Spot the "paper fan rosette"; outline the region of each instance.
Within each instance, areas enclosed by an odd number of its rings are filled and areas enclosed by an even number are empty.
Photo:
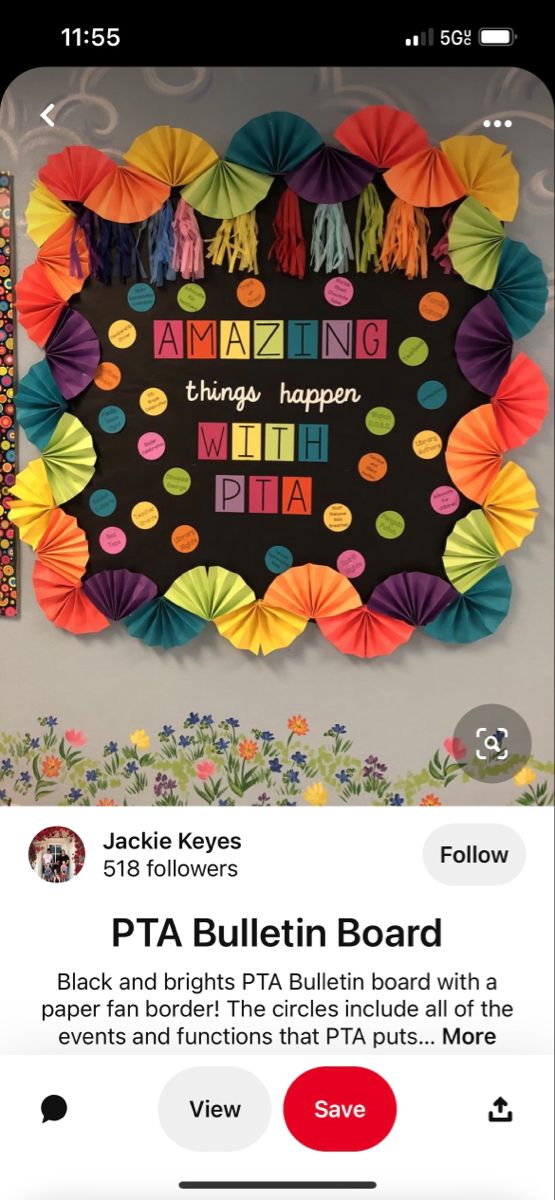
[[[56,506],[43,459],[34,459],[16,477],[16,481],[12,488],[13,499],[10,504],[10,520],[18,527],[21,539],[35,549],[46,531],[52,512]]]
[[[309,122],[294,114],[286,111],[275,111],[253,118],[240,128],[232,138],[225,155],[225,159],[266,175],[282,175],[293,171],[324,144],[322,137]]]
[[[373,611],[381,613],[414,626],[424,626],[435,619],[455,598],[457,594],[454,588],[446,581],[437,576],[422,572],[402,572],[391,576],[375,588],[369,602]]]
[[[477,583],[498,564],[500,554],[486,516],[481,510],[475,510],[456,523],[454,528],[447,539],[443,561],[446,575],[457,591],[463,593]]]
[[[494,214],[473,198],[469,197],[457,209],[450,224],[448,232],[448,245],[450,258],[454,268],[466,282],[488,292],[493,287],[498,269],[505,236],[503,225]]]
[[[28,235],[34,242],[39,247],[73,216],[71,210],[40,181],[34,187],[30,194],[29,202],[25,211]]]
[[[535,488],[522,467],[510,461],[502,468],[488,492],[483,503],[483,511],[494,537],[497,548],[501,554],[519,547],[523,541],[533,530],[537,516],[538,501]]]
[[[333,204],[340,203],[359,195],[366,185],[374,178],[375,170],[368,162],[351,154],[346,151],[323,145],[312,154],[306,161],[285,177],[286,184],[292,191],[303,199],[318,204]]]
[[[499,566],[494,568],[464,593],[456,594],[456,598],[432,621],[424,627],[424,632],[435,639],[449,643],[468,644],[493,634],[505,618],[510,608],[512,587],[510,578],[504,566]]]
[[[53,377],[47,362],[43,360],[37,364],[33,365],[21,381],[15,397],[17,417],[29,440],[41,450],[45,447],[53,433],[61,416],[67,409],[67,404]]]
[[[182,198],[194,209],[206,216],[224,220],[232,219],[252,211],[267,194],[273,182],[273,177],[225,160],[220,160],[195,180],[181,189]]]
[[[52,493],[57,504],[63,504],[79,494],[86,486],[93,474],[96,457],[91,435],[79,420],[66,412],[60,419],[52,436],[42,452],[42,458]]]
[[[50,155],[45,164],[39,171],[39,179],[44,187],[61,201],[83,203],[85,199],[101,181],[113,172],[114,164],[108,155],[93,147],[80,145],[72,145],[55,154]]]
[[[85,593],[99,611],[112,621],[121,621],[147,602],[153,600],[157,593],[156,585],[143,574],[120,568],[118,569],[101,571],[90,576],[82,583]]]
[[[50,621],[59,628],[75,634],[88,634],[100,632],[108,626],[108,621],[95,607],[87,597],[80,582],[73,581],[37,559],[33,572],[33,582],[36,598],[41,608]]]
[[[256,655],[261,653],[266,655],[276,650],[287,647],[305,630],[307,619],[272,606],[261,600],[256,600],[246,606],[216,618],[214,622],[219,633],[237,648],[247,650]]]
[[[508,450],[522,445],[538,432],[542,425],[548,410],[549,387],[541,369],[522,352],[515,358],[491,399],[491,406],[495,416],[501,440]]]
[[[193,181],[217,162],[218,157],[214,149],[202,138],[192,132],[167,125],[153,127],[136,138],[124,156],[126,161],[143,172],[171,187],[180,187]]]
[[[447,157],[464,187],[465,194],[478,201],[502,221],[512,221],[517,213],[519,192],[519,175],[512,161],[512,155],[505,146],[483,135],[457,135],[441,142],[441,148]]]
[[[540,259],[535,255],[522,243],[505,238],[491,295],[499,308],[513,337],[518,338],[522,337],[532,330],[544,314],[548,296],[548,281]]]
[[[361,603],[360,606],[338,615],[318,619],[318,626],[324,637],[343,653],[362,658],[370,658],[389,654],[402,644],[408,641],[414,631],[414,626],[371,609]]]
[[[539,431],[547,411],[547,383],[538,367],[521,353],[512,361],[513,339],[529,333],[545,311],[548,284],[540,260],[521,243],[506,237],[502,222],[513,220],[518,202],[518,175],[507,147],[481,135],[457,135],[434,146],[410,113],[379,103],[350,114],[337,127],[332,147],[309,122],[289,111],[273,111],[249,119],[231,138],[224,159],[198,134],[163,124],[137,136],[119,164],[95,147],[69,146],[48,158],[31,193],[27,210],[28,230],[40,251],[16,287],[18,318],[32,340],[45,349],[45,359],[22,379],[15,399],[19,421],[42,455],[16,476],[9,514],[37,555],[34,577],[37,599],[50,620],[73,633],[95,632],[121,620],[131,636],[161,650],[186,645],[210,623],[236,648],[264,656],[292,644],[311,620],[340,652],[367,659],[392,653],[420,626],[439,641],[470,642],[493,633],[509,609],[511,584],[499,556],[518,547],[533,529],[538,507],[535,488],[523,469],[502,457]],[[111,377],[96,374],[110,321],[96,333],[87,319],[93,290],[113,279],[129,287],[129,306],[139,314],[158,303],[155,319],[164,320],[163,302],[179,274],[188,283],[209,282],[221,266],[256,276],[237,298],[245,310],[264,302],[268,259],[285,275],[304,280],[305,300],[310,301],[311,272],[377,274],[382,286],[392,270],[419,281],[438,271],[428,247],[430,207],[444,210],[443,248],[454,271],[444,286],[448,301],[467,285],[488,293],[467,311],[454,335],[455,366],[485,400],[476,408],[468,395],[444,448],[449,481],[478,508],[457,520],[445,511],[443,570],[427,551],[413,559],[424,569],[380,571],[380,541],[360,557],[376,584],[366,605],[361,598],[362,584],[335,570],[338,528],[312,556],[328,562],[305,562],[307,539],[297,540],[296,523],[289,523],[292,544],[259,546],[256,538],[239,539],[247,563],[233,571],[236,528],[230,529],[230,559],[225,568],[210,563],[210,536],[200,516],[194,546],[178,546],[178,524],[164,529],[165,508],[155,535],[124,528],[119,552],[91,494],[72,508],[82,525],[62,508],[87,488],[97,466],[91,428],[99,447],[98,496],[109,484],[112,467],[98,414],[103,397],[90,385],[109,390]],[[135,383],[132,344],[110,339],[107,367],[122,380],[121,405]],[[199,478],[192,473],[182,518],[166,485],[175,520],[195,520]],[[178,302],[201,339],[208,308],[195,318],[198,290]],[[285,181],[273,221],[264,202],[277,175]],[[137,548],[150,538],[151,562],[142,574]],[[356,288],[345,315],[358,336]],[[192,567],[173,578],[184,558],[176,557],[168,575],[169,554],[186,554]],[[255,490],[244,491],[244,512],[254,514]],[[120,554],[121,567],[102,569],[108,553]],[[126,439],[111,438],[108,446],[127,454]],[[142,336],[143,317],[131,317],[135,339]],[[239,353],[229,368],[239,376],[246,368]],[[309,243],[306,205],[316,205]],[[202,216],[221,222],[216,233],[203,226]],[[353,553],[360,523],[352,511]],[[284,316],[268,307],[252,317]],[[265,243],[271,219],[275,241]],[[372,484],[372,497],[379,494],[379,477]],[[291,330],[285,325],[289,359]]]
[[[264,599],[271,606],[288,611],[306,619],[318,619],[322,617],[334,616],[360,605],[360,596],[350,581],[338,572],[328,567],[311,564],[289,568],[274,580],[267,589]]]
[[[376,168],[383,171],[429,148],[429,140],[425,132],[410,113],[385,105],[376,105],[366,107],[350,115],[335,130],[334,136],[347,150],[370,163]]]
[[[89,557],[88,541],[84,532],[78,525],[76,518],[68,515],[57,507],[52,513],[45,531],[37,546],[37,561],[50,568],[65,578],[76,583],[83,578]]]
[[[481,504],[494,482],[500,470],[504,448],[492,405],[482,405],[464,415],[454,428],[448,440],[445,455],[445,462],[452,481],[461,492],[476,503]]]
[[[100,361],[100,348],[99,341],[91,326],[81,313],[73,309],[67,309],[48,340],[45,347],[46,358],[53,377],[63,397],[68,400],[73,399],[90,384]]]
[[[157,596],[142,605],[125,618],[125,624],[131,636],[139,639],[149,646],[165,649],[185,645],[200,633],[207,623],[195,614],[189,613],[163,596]]]

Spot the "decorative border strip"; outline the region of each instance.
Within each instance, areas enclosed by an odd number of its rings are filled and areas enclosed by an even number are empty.
[[[0,617],[12,617],[18,614],[18,595],[16,565],[16,545],[15,530],[9,515],[10,508],[9,495],[15,481],[16,459],[16,443],[14,395],[14,338],[12,274],[11,214],[12,204],[12,175],[0,171]]]
[[[480,135],[453,137],[435,148],[411,116],[386,106],[371,106],[344,120],[335,135],[346,149],[325,146],[314,127],[290,113],[272,113],[253,119],[234,136],[224,159],[193,133],[161,125],[136,138],[121,166],[90,147],[70,147],[48,159],[27,207],[29,233],[40,247],[37,262],[25,271],[17,288],[18,318],[47,356],[66,321],[80,322],[73,367],[81,386],[73,380],[63,396],[50,375],[34,408],[28,396],[17,404],[23,424],[39,426],[42,454],[17,477],[11,516],[37,554],[34,582],[40,605],[54,623],[73,632],[99,632],[112,620],[124,619],[131,633],[149,644],[167,647],[187,643],[210,621],[235,647],[266,654],[291,644],[311,619],[338,649],[363,658],[388,653],[408,640],[419,624],[439,640],[469,642],[493,632],[509,610],[511,587],[499,557],[520,545],[533,528],[538,504],[534,487],[520,466],[502,463],[503,454],[538,432],[547,410],[547,386],[539,369],[522,354],[510,365],[513,338],[537,323],[544,309],[547,284],[540,262],[523,246],[506,238],[502,221],[514,218],[518,201],[518,175],[505,148]],[[80,369],[78,344],[98,342],[89,324],[68,306],[93,266],[89,231],[91,214],[121,226],[156,218],[158,230],[172,187],[180,187],[184,221],[194,210],[223,221],[210,245],[209,258],[247,269],[256,271],[256,204],[267,195],[276,174],[284,177],[289,193],[316,203],[315,231],[321,231],[333,208],[343,223],[342,201],[359,194],[358,234],[364,213],[367,221],[357,253],[358,270],[403,268],[409,278],[426,273],[427,220],[422,209],[462,201],[450,219],[441,254],[446,269],[456,269],[466,281],[493,293],[468,313],[458,332],[455,351],[463,374],[490,397],[489,402],[465,415],[453,431],[446,446],[446,467],[459,490],[481,507],[457,522],[447,539],[443,561],[447,580],[417,572],[401,572],[380,583],[365,606],[355,588],[332,568],[309,564],[284,571],[258,600],[241,577],[215,566],[186,572],[160,597],[149,578],[126,571],[105,571],[82,583],[89,551],[85,535],[60,507],[91,480],[96,457],[90,433],[66,411],[70,400],[91,381]],[[379,170],[394,195],[380,246],[372,181]],[[314,246],[313,261],[331,271],[350,265]],[[60,478],[60,464],[73,458],[78,443],[81,462],[71,485]],[[277,267],[301,274],[275,242]],[[400,250],[400,230],[409,231],[410,250]]]

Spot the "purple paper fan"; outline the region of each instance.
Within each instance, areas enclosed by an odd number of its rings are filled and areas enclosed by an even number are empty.
[[[489,396],[493,396],[509,368],[513,345],[512,335],[496,302],[489,296],[475,305],[467,314],[459,327],[455,342],[455,351],[459,367],[467,380],[476,388]]]
[[[88,321],[79,313],[73,309],[68,309],[61,318],[46,345],[46,358],[52,374],[63,397],[68,400],[74,398],[90,384],[100,360],[100,348],[98,339]]]
[[[389,617],[404,621],[415,626],[426,625],[433,620],[458,596],[458,592],[445,580],[438,576],[418,571],[397,573],[390,576],[374,589],[367,606]]]
[[[312,154],[296,169],[285,176],[285,182],[292,191],[305,200],[318,204],[322,203],[329,204],[342,202],[359,195],[367,184],[374,178],[375,168],[361,158],[346,151],[323,146]]]
[[[157,586],[145,575],[122,568],[102,571],[89,577],[83,584],[83,589],[88,597],[105,616],[112,620],[121,620],[129,615],[146,602],[154,598],[157,593]]]

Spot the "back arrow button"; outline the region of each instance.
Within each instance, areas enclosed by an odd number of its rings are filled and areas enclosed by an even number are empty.
[[[45,109],[40,113],[40,117],[49,127],[54,127],[54,121],[50,118],[49,113],[54,109],[55,105],[54,103],[51,103],[45,107]]]

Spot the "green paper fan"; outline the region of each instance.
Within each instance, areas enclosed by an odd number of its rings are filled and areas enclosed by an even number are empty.
[[[82,491],[92,477],[96,460],[96,454],[90,434],[76,417],[66,412],[60,419],[52,436],[42,452],[42,458],[54,499],[57,504],[64,504]]]
[[[166,599],[186,610],[206,620],[212,620],[252,603],[255,599],[255,594],[239,575],[217,566],[207,568],[200,566],[192,569],[179,576],[165,593]]]
[[[449,253],[453,266],[466,282],[487,291],[491,290],[495,281],[505,237],[503,225],[492,213],[473,198],[469,197],[456,210],[448,232]]]
[[[267,194],[273,181],[273,177],[255,171],[243,166],[220,159],[215,165],[211,167],[191,183],[181,189],[181,196],[196,210],[207,216],[221,220],[233,218],[252,211]]]
[[[500,556],[490,526],[482,510],[477,508],[457,522],[447,540],[443,560],[444,568],[448,579],[459,592],[464,593],[476,584],[499,563]]]

